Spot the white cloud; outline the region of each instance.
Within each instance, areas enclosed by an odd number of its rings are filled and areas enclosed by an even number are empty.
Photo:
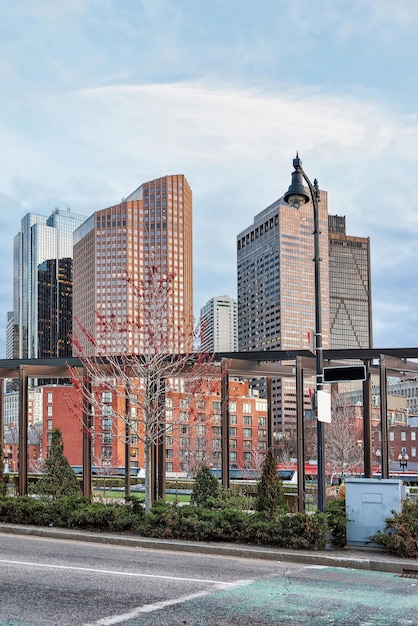
[[[413,204],[417,163],[418,124],[416,118],[404,116],[397,110],[374,101],[324,94],[318,89],[238,89],[220,84],[209,86],[201,82],[175,84],[123,85],[51,95],[46,93],[36,99],[37,125],[21,132],[0,125],[0,141],[11,148],[0,169],[0,183],[5,193],[19,200],[21,207],[0,237],[7,243],[19,228],[20,218],[28,211],[48,212],[56,206],[70,206],[77,212],[90,212],[118,202],[144,181],[169,173],[185,173],[194,191],[195,304],[196,312],[215,292],[235,294],[236,259],[235,252],[236,235],[253,221],[254,216],[283,193],[289,184],[293,156],[298,148],[309,177],[318,177],[321,187],[329,191],[329,212],[347,215],[348,234],[371,236],[374,268],[383,268],[385,274],[375,271],[384,284],[385,276],[410,277],[418,262],[418,223]],[[396,341],[397,332],[384,310],[384,296],[374,305],[375,327],[382,336],[387,332]],[[403,246],[396,254],[387,254],[397,230]],[[402,300],[408,311],[415,310],[416,302],[410,302],[407,292]]]

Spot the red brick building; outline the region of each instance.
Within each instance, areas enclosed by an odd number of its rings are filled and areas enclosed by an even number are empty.
[[[191,472],[203,462],[214,467],[221,467],[221,418],[222,410],[220,388],[218,393],[210,393],[191,399],[185,394],[170,392],[166,398],[166,420],[167,424],[166,447],[167,473]],[[231,468],[260,468],[267,445],[267,400],[251,396],[248,381],[229,381],[229,403],[230,423],[229,436]],[[45,386],[43,390],[43,409],[44,423],[41,454],[45,456],[54,428],[59,428],[63,434],[64,453],[71,465],[82,466],[82,399],[80,391],[70,386]],[[96,399],[92,427],[92,456],[94,465],[113,467],[123,466],[125,450],[124,420],[115,416],[124,414],[124,398],[105,390],[93,389]],[[136,406],[131,406],[131,432],[138,431],[138,437],[133,433],[130,446],[131,468],[144,468],[144,447],[140,440],[142,424]]]

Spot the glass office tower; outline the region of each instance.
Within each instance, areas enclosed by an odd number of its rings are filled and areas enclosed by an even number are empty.
[[[48,303],[45,299],[39,301],[40,283],[44,292],[45,267],[49,266],[49,279],[58,284],[62,277],[62,265],[69,265],[67,259],[73,259],[73,231],[86,220],[87,216],[73,213],[70,209],[65,210],[55,209],[49,217],[33,213],[26,214],[21,222],[21,231],[14,237],[13,320],[16,339],[14,358],[40,358],[40,339],[39,312],[44,320],[49,316],[56,328],[60,327],[61,306],[57,299]],[[42,347],[43,356],[67,356],[72,353],[65,337],[51,337],[52,345]],[[61,331],[68,334],[68,326],[64,324]],[[58,293],[61,289],[52,287],[51,293]],[[59,348],[66,344],[65,353]],[[70,280],[72,276],[67,276],[66,280]],[[66,308],[70,306],[67,301]]]

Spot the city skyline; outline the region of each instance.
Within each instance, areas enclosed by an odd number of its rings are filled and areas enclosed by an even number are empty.
[[[7,312],[13,309],[10,279],[13,262],[12,240],[21,219],[28,212],[48,214],[57,206],[87,215],[119,203],[125,189],[133,189],[143,181],[182,171],[194,190],[194,316],[207,300],[221,292],[236,296],[236,236],[261,209],[288,189],[293,157],[298,149],[307,174],[329,193],[331,211],[346,216],[352,233],[371,238],[371,258],[374,346],[379,347],[416,346],[418,220],[414,205],[418,137],[416,70],[410,59],[415,58],[418,8],[403,0],[397,2],[365,0],[340,4],[325,0],[319,7],[303,0],[297,3],[262,0],[255,12],[253,3],[243,0],[237,13],[232,2],[199,3],[156,1],[151,4],[143,2],[110,3],[85,2],[23,2],[0,10],[5,35],[1,41],[3,90],[0,133],[5,150],[0,171],[1,255],[4,277],[0,284],[0,352],[5,354]]]

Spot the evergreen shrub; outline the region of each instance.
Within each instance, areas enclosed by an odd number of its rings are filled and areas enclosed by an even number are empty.
[[[370,538],[372,542],[382,546],[387,549],[390,553],[406,558],[418,558],[418,503],[414,502],[406,501],[400,513],[393,511],[393,518],[386,519],[384,532],[379,531]]]

